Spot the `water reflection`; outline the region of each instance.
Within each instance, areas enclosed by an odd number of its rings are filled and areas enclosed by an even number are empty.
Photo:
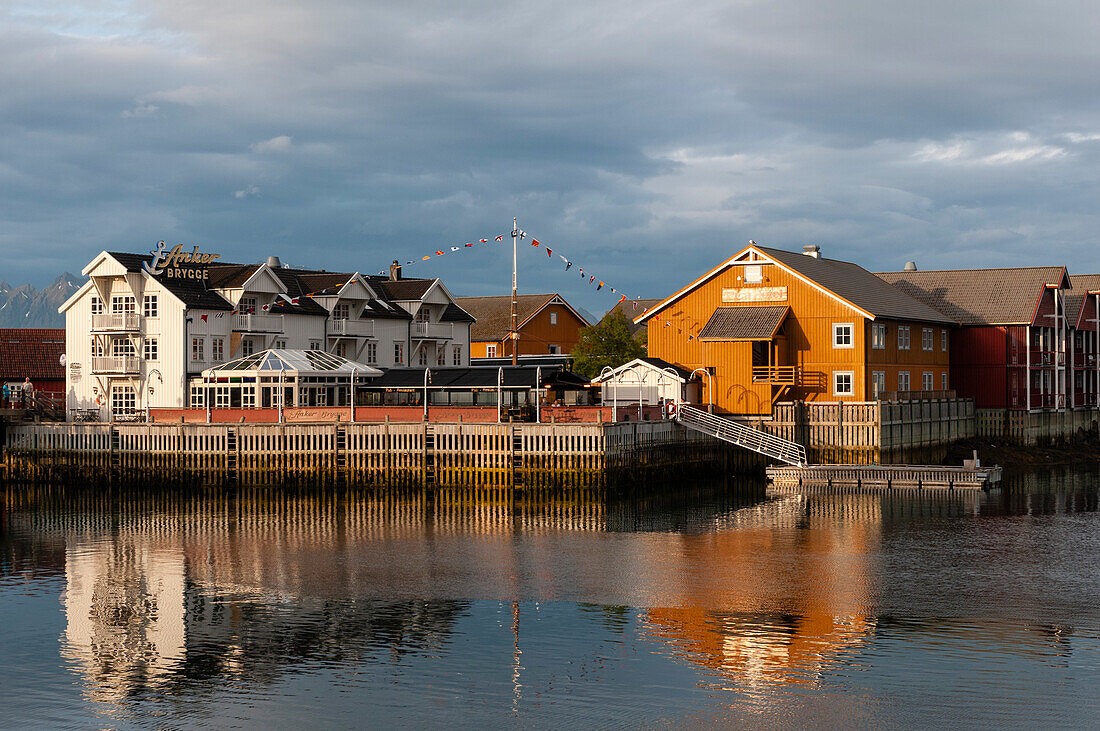
[[[243,693],[251,705],[271,688],[303,674],[329,672],[362,693],[361,675],[381,704],[420,689],[445,707],[463,694],[536,718],[550,696],[559,710],[576,693],[591,694],[589,669],[574,676],[566,667],[597,668],[617,700],[657,714],[682,702],[685,714],[701,702],[690,693],[733,694],[739,703],[774,710],[801,692],[822,692],[870,665],[893,642],[912,652],[954,653],[968,660],[975,641],[992,656],[1038,659],[1048,666],[1074,669],[1084,643],[1096,657],[1096,623],[1079,624],[1100,584],[1095,566],[1056,574],[1066,597],[1040,596],[1045,577],[1026,575],[1034,564],[1063,572],[1077,557],[1050,551],[1050,537],[1016,518],[1096,512],[1098,483],[1090,477],[1043,475],[992,493],[769,491],[756,484],[703,485],[684,492],[620,498],[590,491],[529,498],[502,491],[374,492],[100,493],[58,490],[9,492],[4,499],[0,562],[0,601],[14,588],[63,576],[60,656],[88,702],[113,721],[156,704],[216,718],[225,692]],[[651,676],[631,676],[630,653],[643,656],[650,673],[688,672],[677,700],[664,685],[642,694]],[[1100,546],[1094,523],[1056,537],[1082,556]],[[1004,562],[998,546],[1027,547]],[[968,619],[974,611],[989,612],[989,622]],[[594,723],[605,717],[581,714],[576,721]],[[1009,565],[991,570],[991,557]]]

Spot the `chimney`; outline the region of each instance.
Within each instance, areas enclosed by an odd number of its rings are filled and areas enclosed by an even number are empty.
[[[813,244],[808,244],[803,247],[803,255],[815,258],[821,258],[820,249],[819,245]]]
[[[389,281],[397,281],[401,280],[401,266],[397,260],[393,260],[389,268]]]
[[[907,261],[904,266],[904,271],[917,271],[917,266],[915,261]]]
[[[266,263],[270,268],[277,269],[282,268],[282,266],[280,258],[276,256],[269,256]]]

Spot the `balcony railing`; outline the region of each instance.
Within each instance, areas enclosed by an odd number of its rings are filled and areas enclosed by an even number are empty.
[[[1060,351],[1042,351],[1033,349],[1031,352],[1030,364],[1034,367],[1039,366],[1053,366],[1065,364],[1065,353]]]
[[[92,332],[127,332],[140,330],[141,318],[137,312],[125,312],[123,313],[101,313],[92,315]]]
[[[282,315],[238,314],[234,316],[234,330],[248,332],[270,332],[274,333],[283,332],[284,327]]]
[[[950,389],[948,390],[931,390],[881,391],[878,395],[878,400],[885,401],[910,401],[933,400],[953,399],[957,398],[957,391]]]
[[[775,385],[792,385],[796,386],[801,384],[801,375],[800,368],[796,366],[754,366],[752,369],[752,381],[755,383],[767,383]]]
[[[327,331],[329,336],[374,337],[374,322],[370,320],[333,319],[327,323]]]
[[[1033,394],[1031,396],[1030,408],[1037,409],[1059,409],[1065,407],[1065,396],[1062,394]]]
[[[127,375],[140,373],[141,367],[141,359],[135,356],[94,356],[92,359],[92,373],[97,374],[122,374]]]
[[[420,339],[451,339],[453,336],[453,323],[441,323],[413,322],[412,337]]]

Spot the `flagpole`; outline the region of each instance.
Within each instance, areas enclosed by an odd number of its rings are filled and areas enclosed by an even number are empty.
[[[512,233],[513,245],[512,299],[511,302],[511,324],[512,366],[518,365],[518,338],[517,315],[517,252],[518,230],[516,218],[514,216]]]

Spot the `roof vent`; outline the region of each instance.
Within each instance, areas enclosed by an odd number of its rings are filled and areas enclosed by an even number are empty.
[[[808,244],[803,247],[803,255],[809,256],[815,258],[821,258],[820,249],[819,245],[813,244]]]
[[[904,271],[917,271],[917,266],[915,261],[907,261],[904,266]]]
[[[280,258],[276,256],[269,256],[266,261],[267,265],[271,268],[276,269],[282,268],[282,266]]]

